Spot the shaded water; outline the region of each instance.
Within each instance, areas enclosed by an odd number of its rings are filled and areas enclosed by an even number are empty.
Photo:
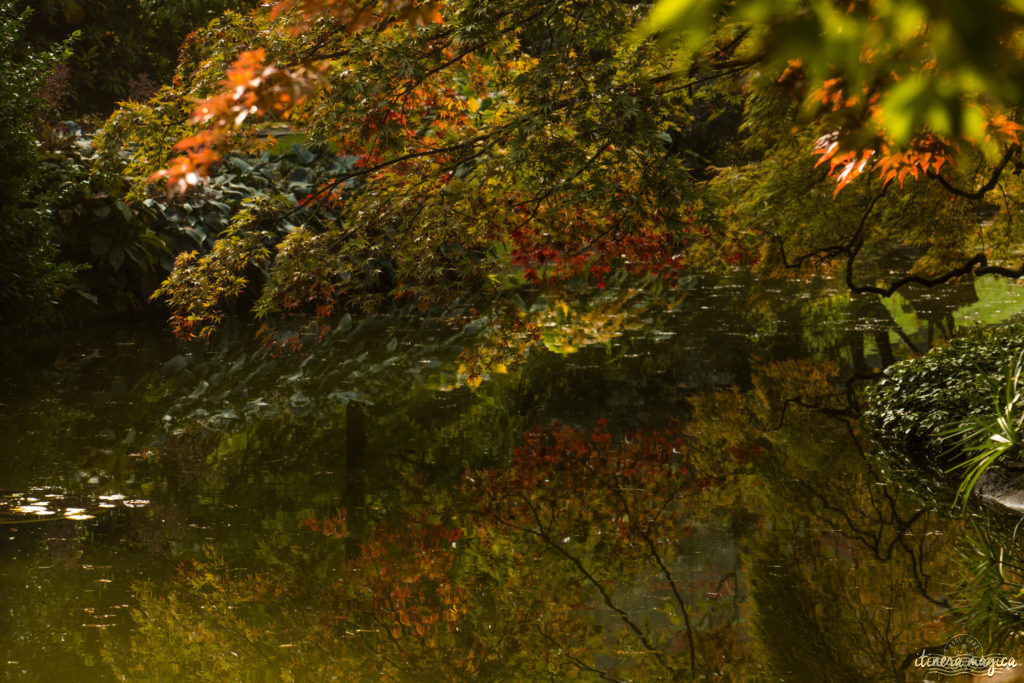
[[[638,325],[568,354],[541,353],[508,374],[494,371],[475,393],[401,368],[370,382],[362,365],[328,408],[317,408],[316,378],[278,374],[262,381],[242,362],[179,346],[160,327],[98,329],[59,345],[29,339],[8,365],[0,418],[0,670],[11,679],[126,680],[322,680],[583,679],[923,680],[911,661],[924,647],[940,647],[960,630],[951,612],[969,575],[961,556],[968,527],[948,511],[948,497],[873,451],[860,431],[855,394],[867,374],[946,339],[959,326],[994,323],[1024,312],[1024,288],[990,279],[893,299],[855,298],[827,281],[759,287],[740,275],[697,285],[675,309],[637,312]],[[402,357],[417,367],[444,368],[458,351],[435,345]],[[387,330],[367,330],[358,344],[371,355],[401,347]]]

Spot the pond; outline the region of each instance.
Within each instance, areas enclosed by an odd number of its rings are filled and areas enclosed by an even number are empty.
[[[976,558],[1003,533],[996,511],[968,521],[951,511],[952,487],[871,446],[858,421],[857,389],[888,364],[941,343],[961,327],[996,323],[1024,313],[1024,288],[993,278],[893,298],[853,297],[834,281],[764,284],[738,273],[695,281],[679,301],[612,312],[617,324],[581,343],[566,341],[516,367],[490,361],[475,390],[450,378],[466,373],[465,339],[443,342],[424,324],[413,334],[346,321],[342,351],[267,374],[253,363],[258,355],[178,344],[160,323],[96,326],[64,340],[22,339],[8,358],[0,403],[0,629],[0,676],[20,680],[380,680],[561,680],[923,680],[914,658],[962,632],[965,614],[986,648],[1006,624],[977,618]],[[545,336],[591,319],[567,307],[538,327]]]

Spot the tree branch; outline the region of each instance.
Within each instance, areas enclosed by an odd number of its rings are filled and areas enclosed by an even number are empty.
[[[629,617],[628,613],[616,605],[606,588],[586,567],[579,558],[569,552],[546,533],[535,506],[525,495],[520,495],[537,524],[537,529],[523,529],[542,540],[552,549],[574,565],[590,585],[595,588],[608,608],[618,615],[619,619],[631,630],[636,638],[649,653],[653,654],[658,663],[667,670],[672,670],[665,661],[663,653],[650,640],[647,634]]]
[[[1009,162],[1021,149],[1021,144],[1014,144],[1006,149],[1001,160],[993,170],[990,178],[986,183],[973,192],[969,192],[955,187],[941,175],[932,169],[927,172],[928,177],[938,181],[946,190],[959,197],[974,200],[980,199],[995,187],[1001,175]]]
[[[568,652],[563,651],[567,649],[549,634],[543,630],[541,626],[537,625],[536,629],[547,641],[560,650],[563,650],[562,655],[565,657],[581,671],[593,673],[603,680],[612,681],[619,681],[620,679],[613,678],[606,672],[589,665],[579,659]]]

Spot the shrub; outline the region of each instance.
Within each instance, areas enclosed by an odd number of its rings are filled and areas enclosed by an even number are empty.
[[[57,296],[60,286],[70,276],[71,268],[55,264],[55,247],[46,228],[47,208],[32,192],[39,172],[39,161],[32,123],[39,104],[37,91],[59,56],[58,50],[28,51],[21,38],[26,17],[16,15],[10,4],[0,4],[0,158],[4,162],[0,170],[0,299],[0,324],[9,324],[44,316]]]
[[[912,456],[933,458],[955,447],[961,437],[951,431],[966,419],[983,417],[991,413],[1006,386],[1007,368],[1024,348],[1024,326],[1015,324],[988,330],[975,330],[919,357],[894,364],[887,369],[883,378],[866,392],[869,407],[865,413],[865,422],[885,444],[901,449]]]
[[[83,2],[79,0],[17,0],[17,7],[31,7],[32,14],[25,26],[26,40],[36,48],[64,39],[73,32],[78,33],[73,52],[65,56],[48,90],[56,110],[68,118],[86,114],[108,115],[118,101],[128,99],[143,101],[155,90],[158,83],[169,80],[174,70],[180,45],[190,31],[205,24],[228,9],[248,9],[256,4],[254,0],[107,0],[103,2]]]

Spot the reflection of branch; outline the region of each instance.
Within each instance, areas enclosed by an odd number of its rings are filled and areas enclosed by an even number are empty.
[[[766,431],[777,431],[786,426],[786,413],[790,405],[796,405],[807,410],[839,419],[855,416],[854,406],[850,405],[844,408],[832,408],[825,406],[809,403],[798,397],[791,397],[784,400],[780,413],[779,422],[775,427],[767,428]],[[841,394],[837,393],[828,395],[828,397],[837,397]]]
[[[731,581],[733,585],[732,591],[733,613],[734,620],[739,621],[739,586],[737,574],[733,571],[726,574],[720,579],[715,591],[716,594],[720,595],[726,583]]]
[[[731,581],[733,584],[734,595],[738,593],[739,589],[738,582],[738,578],[735,572],[729,572],[722,577],[717,585],[715,592],[716,593],[720,594],[726,583]]]
[[[853,535],[839,531],[845,537],[858,540],[870,549],[880,561],[890,561],[896,542],[900,545],[910,558],[910,565],[919,591],[926,600],[946,609],[950,608],[949,600],[936,598],[929,594],[927,586],[931,577],[922,568],[922,557],[916,554],[907,542],[907,535],[912,525],[925,511],[919,510],[908,522],[903,522],[897,510],[897,502],[889,491],[887,482],[874,468],[868,458],[855,432],[853,421],[845,420],[847,430],[851,440],[875,482],[882,485],[881,492],[887,501],[891,518],[890,522],[898,528],[895,540],[889,544],[885,557],[881,557],[880,539],[876,539],[873,543],[868,541],[870,534],[857,528],[845,510],[828,505],[824,496],[816,492],[807,483],[803,484],[812,497],[817,498],[824,509],[838,512],[844,516]],[[875,487],[869,487],[868,491],[873,503]],[[886,523],[880,514],[878,528],[883,528]]]
[[[934,645],[925,646],[920,649],[912,651],[905,656],[896,670],[896,673],[903,673],[921,653],[922,651],[933,652],[942,652],[947,643],[938,643]]]
[[[846,510],[836,505],[830,504],[827,498],[805,482],[796,482],[812,498],[818,501],[823,510],[838,516],[844,520],[849,530],[836,529],[842,536],[859,542],[871,551],[875,558],[882,562],[891,562],[895,546],[900,545],[909,557],[911,570],[919,592],[926,599],[934,604],[946,608],[951,607],[946,599],[932,597],[928,591],[928,583],[931,577],[920,567],[921,559],[907,543],[907,536],[911,527],[926,511],[920,509],[907,521],[902,520],[896,510],[894,500],[886,493],[888,499],[890,520],[880,515],[877,520],[878,530],[877,535],[869,530],[860,528],[854,521]],[[889,525],[893,526],[894,538],[890,540],[887,547],[883,549],[881,533]]]
[[[918,355],[922,353],[916,346],[911,339],[898,323],[893,320],[892,328],[900,339],[901,339],[913,354]]]
[[[685,602],[682,597],[672,574],[665,564],[647,530],[639,526],[639,521],[632,511],[621,489],[617,486],[611,486],[612,489],[622,504],[627,515],[630,520],[637,520],[636,529],[643,539],[670,586],[673,594],[682,614],[687,635],[690,659],[691,678],[696,678],[696,658],[693,631]]]
[[[850,404],[850,408],[856,415],[860,415],[860,402],[857,398],[857,393],[853,386],[857,381],[876,382],[886,376],[881,372],[877,371],[872,373],[854,373],[846,379],[846,401]],[[860,449],[860,444],[858,441],[857,446],[860,451],[861,459],[864,456],[863,449]]]
[[[618,615],[620,619],[633,633],[646,650],[654,655],[660,665],[667,670],[672,671],[664,660],[663,653],[651,643],[644,631],[632,620],[626,612],[617,606],[603,585],[591,573],[578,558],[570,553],[560,544],[550,537],[543,529],[543,524],[535,507],[530,499],[523,494],[520,495],[537,524],[538,529],[531,529],[508,524],[508,525],[536,536],[543,540],[546,544],[572,563],[584,577],[600,594],[606,606]],[[501,523],[507,523],[499,519]]]
[[[387,589],[384,593],[384,597],[389,612],[393,615],[397,615],[398,611],[392,599],[392,591],[390,588],[394,585],[385,579],[377,562],[371,557],[371,563],[378,578]],[[387,625],[379,614],[374,614],[374,619],[377,623],[381,632],[382,630],[392,642],[399,653],[404,653],[404,646],[392,632],[393,622]],[[385,654],[385,659],[399,670],[408,670],[407,665],[403,662],[392,662]]]
[[[565,651],[565,647],[540,627],[542,626],[537,625],[537,630],[543,637],[560,651],[572,663],[580,670],[597,674],[602,680],[615,681],[621,680],[609,676],[607,672],[589,665]]]

